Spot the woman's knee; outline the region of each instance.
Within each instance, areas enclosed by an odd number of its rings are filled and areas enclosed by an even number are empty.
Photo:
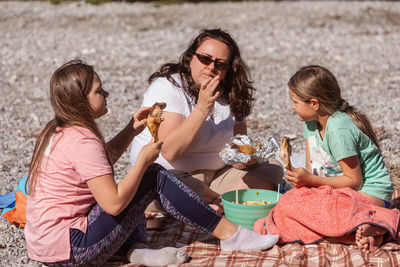
[[[261,177],[262,179],[266,180],[275,185],[277,185],[282,181],[284,173],[283,168],[280,163],[276,160],[271,158],[268,162],[259,164],[260,165],[252,169],[250,169],[246,175],[249,176]]]

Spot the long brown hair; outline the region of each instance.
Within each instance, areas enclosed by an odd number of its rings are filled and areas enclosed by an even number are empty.
[[[347,101],[342,98],[340,88],[336,78],[329,70],[321,66],[315,65],[310,65],[301,68],[291,77],[288,83],[288,86],[293,93],[301,100],[305,102],[309,102],[313,98],[317,99],[320,104],[320,111],[324,114],[332,115],[335,111],[339,110],[347,113],[352,119],[359,129],[371,139],[378,148],[380,150],[379,142],[371,124],[367,116],[359,111],[354,107],[349,105]]]
[[[181,87],[170,75],[177,73],[180,75],[182,82],[182,87],[197,104],[199,89],[195,84],[191,74],[190,63],[194,54],[200,45],[207,39],[214,39],[222,42],[227,45],[230,51],[230,65],[224,80],[221,83],[222,89],[222,98],[228,103],[233,114],[237,120],[242,120],[250,114],[253,104],[255,88],[252,85],[251,75],[247,66],[241,57],[239,47],[230,35],[226,32],[219,29],[205,29],[192,41],[177,63],[170,62],[162,65],[159,71],[155,72],[148,78],[149,84],[159,77],[165,77],[176,86]]]
[[[53,110],[55,114],[53,119],[49,121],[40,134],[37,140],[29,169],[27,184],[29,184],[29,194],[33,195],[37,183],[40,176],[41,166],[43,158],[44,152],[49,144],[51,137],[57,132],[61,132],[63,128],[73,126],[79,126],[87,128],[95,134],[101,141],[106,152],[109,163],[112,166],[107,146],[102,135],[93,118],[94,113],[88,102],[87,97],[92,87],[93,80],[96,74],[93,67],[78,59],[67,62],[56,70],[51,77],[50,84],[50,99]]]

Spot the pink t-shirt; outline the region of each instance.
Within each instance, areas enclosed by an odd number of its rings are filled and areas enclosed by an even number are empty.
[[[36,188],[34,196],[27,199],[26,214],[27,223],[25,229],[25,236],[27,245],[28,255],[31,259],[43,262],[54,262],[70,259],[70,244],[69,229],[74,228],[86,233],[87,225],[87,215],[92,206],[96,203],[94,198],[86,183],[89,179],[112,173],[112,169],[108,161],[101,142],[89,129],[74,126],[63,129],[52,137],[48,147],[44,154],[40,176]]]

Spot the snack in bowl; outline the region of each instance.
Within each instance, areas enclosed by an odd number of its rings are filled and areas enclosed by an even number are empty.
[[[152,137],[154,137],[154,138],[157,143],[158,139],[158,129],[163,119],[161,117],[163,110],[166,106],[166,103],[162,102],[156,102],[152,107],[147,118],[146,124],[150,132]]]
[[[290,142],[290,138],[288,137],[283,137],[281,142],[280,149],[279,157],[282,161],[286,170],[291,170],[292,168],[292,167],[290,159],[292,148]]]
[[[269,200],[268,202],[264,200],[260,202],[258,201],[254,201],[248,200],[250,201],[241,202],[238,204],[247,205],[263,205],[272,204],[271,200],[270,202]]]

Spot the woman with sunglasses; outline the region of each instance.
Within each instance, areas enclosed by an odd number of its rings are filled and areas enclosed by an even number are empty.
[[[232,166],[226,166],[219,156],[221,149],[237,134],[247,134],[245,119],[250,113],[253,103],[255,90],[252,84],[248,68],[241,57],[239,47],[229,34],[219,29],[205,29],[197,36],[182,55],[177,63],[167,63],[161,66],[160,70],[152,74],[149,79],[150,86],[144,96],[142,106],[146,107],[151,106],[156,102],[166,102],[166,107],[163,114],[164,121],[160,124],[158,135],[164,144],[161,150],[161,154],[156,162],[170,170],[209,203],[215,203],[214,208],[221,210],[220,194],[235,189],[254,188],[274,190],[281,180],[283,175],[283,170],[279,163],[273,159],[268,163],[262,164],[239,164]],[[151,140],[151,136],[147,128],[132,142],[131,157],[131,163],[135,161],[141,148]]]

